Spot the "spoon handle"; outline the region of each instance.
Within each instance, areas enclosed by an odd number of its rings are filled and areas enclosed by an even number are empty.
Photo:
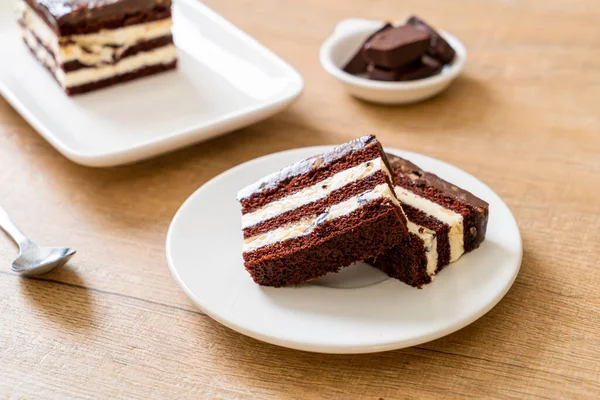
[[[27,246],[31,242],[20,230],[14,223],[4,209],[0,205],[0,227],[21,247]]]

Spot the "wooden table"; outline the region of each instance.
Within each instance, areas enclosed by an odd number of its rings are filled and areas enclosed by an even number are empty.
[[[203,144],[131,166],[94,170],[68,162],[41,138],[4,100],[0,99],[0,201],[24,230],[40,243],[73,245],[79,252],[68,267],[37,279],[24,279],[8,271],[17,250],[8,240],[0,239],[0,398],[295,398],[364,399],[466,397],[535,398],[598,398],[600,394],[600,61],[600,9],[596,1],[407,1],[209,0],[211,6],[294,65],[306,79],[306,92],[291,108],[269,120]],[[301,146],[339,143],[372,131],[387,145],[427,154],[461,167],[486,182],[509,204],[519,223],[525,247],[521,271],[511,291],[492,311],[470,326],[444,338],[412,348],[379,354],[346,356],[312,354],[264,344],[223,327],[199,311],[171,278],[164,256],[165,236],[172,216],[187,196],[213,176],[254,157]],[[401,19],[414,12],[461,37],[469,51],[467,72],[443,95],[424,103],[406,107],[380,107],[351,99],[321,67],[317,57],[320,44],[339,19],[354,16]]]

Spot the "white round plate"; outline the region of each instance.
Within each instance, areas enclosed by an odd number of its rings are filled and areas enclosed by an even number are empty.
[[[510,288],[518,273],[522,256],[522,244],[519,229],[508,207],[495,192],[471,175],[451,165],[423,155],[392,149],[386,150],[403,157],[486,200],[491,205],[486,239],[479,249],[466,255],[439,273],[434,282],[419,290],[384,275],[379,271],[362,263],[349,267],[343,271],[297,287],[280,288],[262,287],[255,284],[245,270],[241,254],[242,241],[240,204],[235,199],[239,189],[293,162],[329,150],[327,145],[286,151],[258,158],[227,171],[208,182],[187,199],[175,216],[167,235],[166,250],[169,266],[176,280],[195,303],[213,319],[239,332],[262,341],[295,349],[328,353],[366,353],[409,347],[447,335],[475,321],[497,304]]]

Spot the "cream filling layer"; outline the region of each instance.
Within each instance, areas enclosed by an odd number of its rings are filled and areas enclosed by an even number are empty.
[[[286,240],[291,239],[310,234],[318,225],[341,217],[347,215],[360,208],[365,204],[377,199],[386,198],[399,205],[398,201],[387,184],[381,184],[368,191],[331,206],[328,210],[319,215],[314,215],[261,234],[259,234],[244,240],[243,249],[244,252],[250,252],[265,246],[282,242]]]
[[[177,51],[175,45],[167,45],[148,52],[142,52],[130,57],[125,58],[114,64],[102,64],[98,67],[86,68],[66,73],[61,70],[57,71],[58,75],[62,75],[64,84],[67,87],[77,86],[96,81],[110,78],[116,76],[135,71],[148,66],[173,63],[177,58]]]
[[[464,237],[463,216],[438,204],[407,190],[399,186],[395,186],[395,191],[396,195],[401,202],[413,207],[433,217],[450,226],[449,234],[448,234],[450,249],[450,262],[456,261],[464,252]]]
[[[407,225],[409,232],[415,234],[423,241],[426,260],[426,270],[429,276],[433,279],[437,268],[438,263],[437,240],[435,232],[427,228],[414,223],[407,219]]]
[[[267,204],[254,212],[249,213],[242,215],[242,228],[244,229],[282,214],[319,200],[323,199],[333,192],[351,183],[365,178],[383,169],[386,169],[384,162],[381,158],[376,158],[340,172],[326,179],[283,198]]]
[[[58,68],[51,54],[42,46],[37,41],[28,29],[22,29],[22,34],[25,41],[34,51],[39,60],[51,69],[60,85],[64,88],[78,86],[135,71],[148,66],[164,64],[169,64],[177,59],[177,53],[175,45],[164,46],[148,52],[142,52],[130,57],[125,58],[115,64],[103,64],[97,67],[85,68],[66,73],[62,69]]]
[[[59,66],[67,62],[76,60],[86,65],[94,65],[102,63],[111,63],[118,58],[130,47],[140,42],[166,36],[171,33],[172,19],[168,19],[133,25],[122,28],[101,31],[88,34],[74,35],[58,38],[55,32],[22,0],[17,3],[17,10],[23,23],[42,43],[45,47],[51,50]],[[63,44],[59,41],[66,42]]]
[[[59,46],[58,36],[55,33],[36,13],[25,1],[20,0],[16,2],[15,6],[18,17],[25,28],[33,33],[45,47],[49,49],[56,58],[58,58]]]
[[[28,29],[21,29],[21,32],[23,39],[26,43],[33,51],[37,59],[43,64],[50,69],[57,79],[62,87],[62,82],[57,75],[56,63],[52,55],[42,46],[39,43],[31,33]]]

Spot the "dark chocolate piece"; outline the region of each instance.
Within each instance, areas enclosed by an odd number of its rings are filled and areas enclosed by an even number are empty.
[[[377,34],[383,32],[392,27],[391,23],[386,23],[383,27],[372,34],[364,41],[349,62],[344,66],[343,71],[352,74],[359,74],[363,73],[367,71],[368,62],[363,58],[362,53],[363,48],[366,42],[367,42]]]
[[[441,37],[435,29],[416,16],[412,16],[407,20],[407,24],[427,32],[431,35],[430,45],[427,51],[431,56],[436,58],[444,64],[448,64],[452,62],[455,56],[455,51],[445,39]]]
[[[367,72],[369,79],[384,81],[407,81],[426,78],[437,74],[442,68],[442,64],[438,61],[430,56],[424,55],[421,59],[409,65],[393,70],[378,67],[373,64],[368,65]]]
[[[367,68],[367,77],[372,80],[385,81],[397,81],[398,71],[397,69],[390,69],[382,68],[378,67],[373,64],[369,64]]]
[[[429,56],[424,55],[418,63],[413,64],[411,68],[402,69],[398,79],[400,81],[407,81],[426,78],[434,75],[440,72],[443,66],[438,60]]]
[[[365,44],[363,51],[363,58],[379,67],[390,69],[395,69],[412,63],[420,58],[427,50],[429,46],[431,38],[430,33],[410,25],[403,25],[378,33]]]

